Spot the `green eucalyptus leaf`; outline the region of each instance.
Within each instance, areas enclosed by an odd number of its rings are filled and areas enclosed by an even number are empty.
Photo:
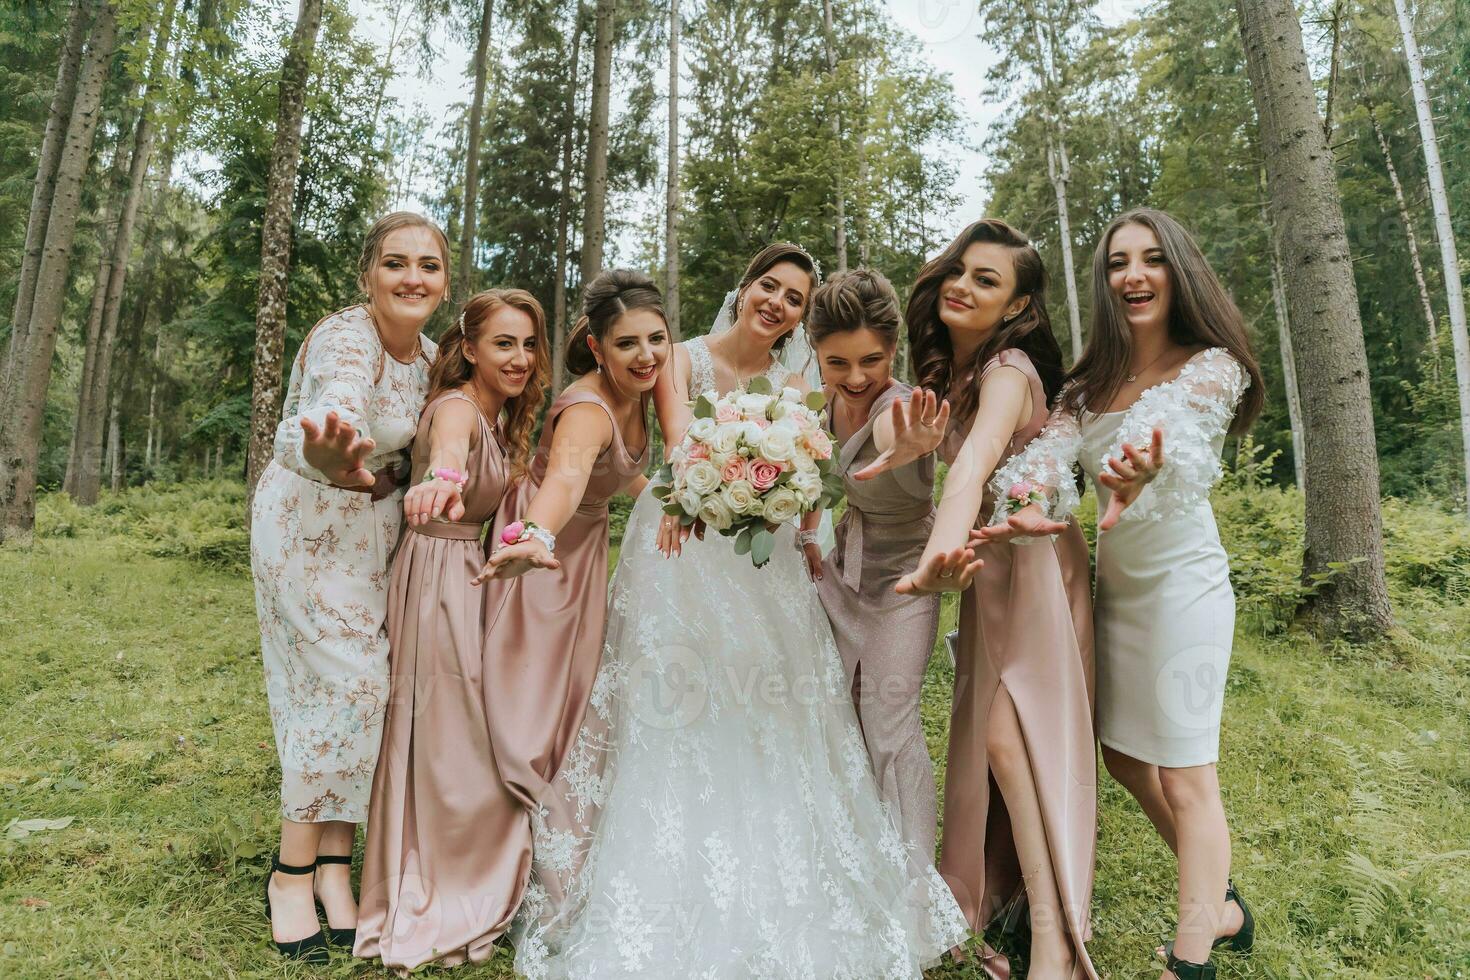
[[[764,376],[759,376],[752,379],[747,383],[746,390],[750,393],[762,395],[771,395],[773,392],[772,384],[768,378]]]

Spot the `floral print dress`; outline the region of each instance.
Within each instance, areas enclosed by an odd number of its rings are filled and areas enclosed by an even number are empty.
[[[377,443],[365,466],[373,471],[402,462],[424,404],[434,345],[424,337],[422,355],[407,364],[386,354],[368,309],[359,305],[330,315],[311,332],[293,366],[273,458],[260,478],[252,506],[251,557],[268,699],[281,767],[281,817],[298,822],[365,820],[389,688],[386,619],[390,559],[402,526],[402,490],[374,502],[370,494],[335,488],[303,457],[303,417],[321,425],[331,410]]]

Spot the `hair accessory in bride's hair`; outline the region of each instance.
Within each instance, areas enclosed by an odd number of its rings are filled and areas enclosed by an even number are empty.
[[[456,326],[461,334],[462,336],[465,331],[465,312],[462,310],[459,315],[456,322]]]

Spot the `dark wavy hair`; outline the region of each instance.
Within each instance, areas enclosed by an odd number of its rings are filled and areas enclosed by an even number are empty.
[[[1140,208],[1123,213],[1110,224],[1098,242],[1092,260],[1092,305],[1087,346],[1067,377],[1068,388],[1064,401],[1070,409],[1103,412],[1116,396],[1128,374],[1133,337],[1122,304],[1109,285],[1108,257],[1112,235],[1122,226],[1135,223],[1153,231],[1164,255],[1173,287],[1168,326],[1171,339],[1183,346],[1203,345],[1226,348],[1250,377],[1250,385],[1242,397],[1229,432],[1239,435],[1248,429],[1264,407],[1265,389],[1259,364],[1251,350],[1242,314],[1224,288],[1193,237],[1176,218],[1158,209]]]
[[[831,278],[816,289],[812,297],[807,318],[808,335],[814,344],[834,334],[866,328],[875,331],[890,349],[896,346],[901,319],[898,298],[890,281],[875,269],[860,267]]]
[[[524,475],[529,461],[530,440],[538,412],[549,386],[550,366],[546,319],[543,308],[529,292],[519,289],[489,289],[476,294],[467,300],[458,318],[440,337],[437,357],[430,369],[427,404],[446,391],[458,388],[469,382],[473,376],[474,366],[464,354],[465,347],[479,341],[492,315],[502,308],[510,307],[525,313],[533,320],[536,344],[530,378],[521,395],[508,399],[504,405],[506,442],[505,450],[515,476]]]
[[[809,253],[800,246],[789,242],[775,242],[762,249],[749,263],[737,286],[736,310],[738,311],[745,292],[748,286],[779,263],[790,262],[805,271],[810,278],[811,288],[807,294],[799,323],[805,320],[811,308],[813,297],[820,281],[815,261]],[[780,351],[790,339],[793,330],[778,338],[772,346],[773,351]]]
[[[644,273],[630,269],[612,269],[601,272],[586,285],[583,292],[581,313],[568,339],[566,349],[566,367],[571,374],[579,376],[595,371],[597,363],[586,341],[589,334],[602,343],[611,329],[623,314],[635,310],[650,310],[666,320],[662,294],[651,277]]]
[[[978,405],[978,385],[970,384],[950,395],[952,386],[965,379],[978,377],[987,360],[1004,350],[1016,347],[1028,356],[1040,377],[1048,404],[1055,397],[1063,381],[1062,355],[1051,325],[1045,298],[1048,277],[1040,254],[1024,234],[1000,219],[983,219],[970,224],[941,253],[922,267],[912,289],[905,315],[914,368],[919,385],[950,399],[954,418],[970,418]],[[949,331],[938,315],[944,280],[956,270],[967,247],[977,242],[998,244],[1007,248],[1013,259],[1016,284],[1011,300],[1024,295],[1029,298],[1025,308],[1009,320],[998,325],[967,364],[956,365]]]

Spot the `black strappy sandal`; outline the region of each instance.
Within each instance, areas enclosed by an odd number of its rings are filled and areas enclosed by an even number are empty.
[[[284,957],[314,964],[325,964],[331,959],[322,930],[318,928],[317,932],[303,939],[289,942],[277,942],[272,935],[271,940],[280,954]],[[317,865],[299,866],[282,864],[278,854],[273,857],[271,869],[265,877],[264,898],[264,906],[268,927],[272,917],[272,905],[269,893],[269,886],[274,873],[278,871],[288,875],[305,875],[314,874]]]
[[[1232,880],[1229,880],[1226,895],[1226,902],[1235,902],[1241,910],[1244,919],[1240,927],[1233,935],[1217,938],[1211,948],[1218,948],[1225,946],[1239,955],[1247,956],[1251,953],[1254,943],[1254,918],[1249,908],[1239,893]]]
[[[1174,955],[1171,941],[1168,945],[1168,953],[1166,961],[1166,967],[1174,976],[1178,980],[1216,980],[1217,972],[1215,964],[1208,959],[1203,964],[1180,959]]]
[[[331,927],[328,915],[320,899],[314,896],[317,908],[322,918],[327,924],[324,931],[329,944],[350,949],[355,945],[356,928],[339,929]],[[317,865],[328,864],[346,864],[350,867],[352,860],[351,855],[319,855],[317,859]]]

